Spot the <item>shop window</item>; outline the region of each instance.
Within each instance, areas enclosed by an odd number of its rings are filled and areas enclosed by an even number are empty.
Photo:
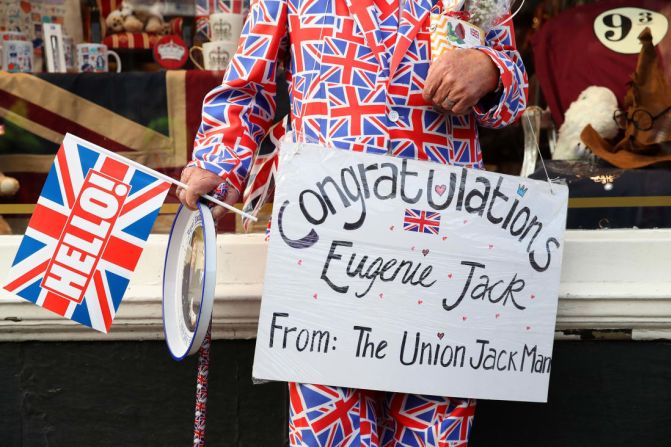
[[[665,228],[671,227],[671,161],[671,119],[671,5],[663,0],[598,1],[560,0],[527,0],[515,20],[516,40],[529,74],[529,109],[520,122],[502,130],[481,129],[480,135],[487,169],[545,179],[541,156],[551,177],[567,180],[570,190],[568,229]],[[202,97],[221,82],[222,73],[199,70],[189,63],[184,71],[160,71],[146,48],[121,50],[123,73],[67,74],[37,73],[20,79],[0,73],[0,171],[19,182],[4,178],[0,184],[0,233],[23,234],[63,134],[70,131],[112,150],[128,154],[138,161],[176,178],[190,155],[190,149],[199,121]],[[580,135],[588,122],[611,147],[622,149],[629,128],[642,136],[627,159],[631,163],[618,165],[621,154],[598,156],[595,150],[587,149]],[[103,39],[107,29],[103,21],[116,2],[83,2],[83,20],[78,21],[78,39]],[[193,17],[192,10],[176,28],[189,44],[207,39],[208,16]],[[638,66],[641,30],[651,28],[654,60],[644,59],[637,85],[627,85]],[[178,204],[172,191],[153,230],[167,232]],[[614,96],[587,94],[586,106],[571,109],[571,105],[591,86],[607,87]],[[243,231],[239,220],[229,215],[220,225],[221,231]],[[278,99],[278,120],[289,111],[287,88],[283,88]],[[252,231],[263,231],[272,206],[267,204]],[[651,93],[647,75],[654,76],[664,85]],[[243,14],[249,2],[232,1],[230,7]],[[8,30],[10,15],[0,14],[0,31]],[[69,23],[56,17],[66,9],[51,8],[53,22]],[[172,20],[186,3],[174,2]],[[627,93],[636,98],[634,107],[628,107]]]

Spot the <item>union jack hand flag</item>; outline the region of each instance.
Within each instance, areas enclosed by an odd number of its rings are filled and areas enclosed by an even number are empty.
[[[414,209],[406,209],[404,215],[404,230],[407,231],[438,235],[440,227],[440,213],[436,212],[426,211]]]
[[[4,288],[20,297],[67,318],[102,332],[108,332],[157,215],[171,184],[161,175],[92,144],[67,134],[57,154],[9,273],[9,278]]]

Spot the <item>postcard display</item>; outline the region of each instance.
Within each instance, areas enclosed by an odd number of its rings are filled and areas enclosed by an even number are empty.
[[[282,146],[253,373],[256,379],[291,381],[422,394],[543,402],[547,399],[569,189],[563,185],[459,167],[285,142]]]
[[[21,2],[17,0],[0,0],[0,31],[20,31],[26,34],[29,38],[37,47],[41,47],[41,41],[43,37],[42,31],[43,23],[52,23],[63,24],[66,12],[65,7],[65,0],[33,0],[29,2]]]

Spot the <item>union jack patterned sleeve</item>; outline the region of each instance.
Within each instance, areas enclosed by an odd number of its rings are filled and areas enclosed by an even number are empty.
[[[421,97],[430,64],[430,14],[436,0],[341,0],[252,0],[249,16],[236,54],[229,65],[222,85],[208,94],[204,101],[202,122],[194,147],[194,163],[218,174],[239,191],[243,190],[254,157],[274,118],[276,86],[275,79],[278,62],[284,62],[289,86],[291,128],[307,137],[336,148],[424,160],[474,168],[482,168],[482,158],[478,136],[478,125],[497,128],[513,123],[526,107],[528,86],[524,66],[516,49],[510,21],[493,29],[487,36],[487,45],[476,47],[491,57],[501,73],[501,91],[489,95],[467,115],[456,116],[439,113]],[[263,192],[259,197],[267,196],[272,175],[253,177],[252,191]],[[256,159],[270,168],[277,153]]]
[[[276,107],[276,72],[279,60],[283,60],[288,44],[286,24],[287,5],[285,1],[252,0],[248,17],[244,26],[238,48],[229,65],[221,85],[211,91],[204,99],[201,124],[194,143],[193,164],[217,174],[230,183],[232,187],[241,192],[256,149],[269,130],[274,118]]]
[[[500,71],[501,89],[494,101],[483,101],[474,107],[474,114],[477,121],[482,127],[499,128],[504,127],[514,122],[526,108],[528,93],[528,83],[527,74],[520,55],[516,48],[514,33],[512,26],[512,20],[490,30],[486,38],[486,44],[475,48],[487,53]],[[508,16],[502,20],[506,20]]]

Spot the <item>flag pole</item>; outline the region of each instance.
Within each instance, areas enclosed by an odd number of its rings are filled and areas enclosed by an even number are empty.
[[[99,152],[104,154],[109,157],[133,167],[144,172],[157,177],[163,180],[186,190],[189,189],[187,185],[173,178],[120,155],[94,144],[68,133],[67,132],[64,142],[71,139],[79,142],[90,148],[92,146]],[[250,220],[257,222],[258,220],[256,217],[242,211],[209,195],[201,195],[202,198],[211,202]]]
[[[256,217],[236,208],[209,195],[201,195],[201,197],[215,204],[223,207],[241,216],[249,219],[255,222],[259,221]],[[176,185],[188,191],[188,186],[185,184],[170,177],[168,177],[174,185]]]

